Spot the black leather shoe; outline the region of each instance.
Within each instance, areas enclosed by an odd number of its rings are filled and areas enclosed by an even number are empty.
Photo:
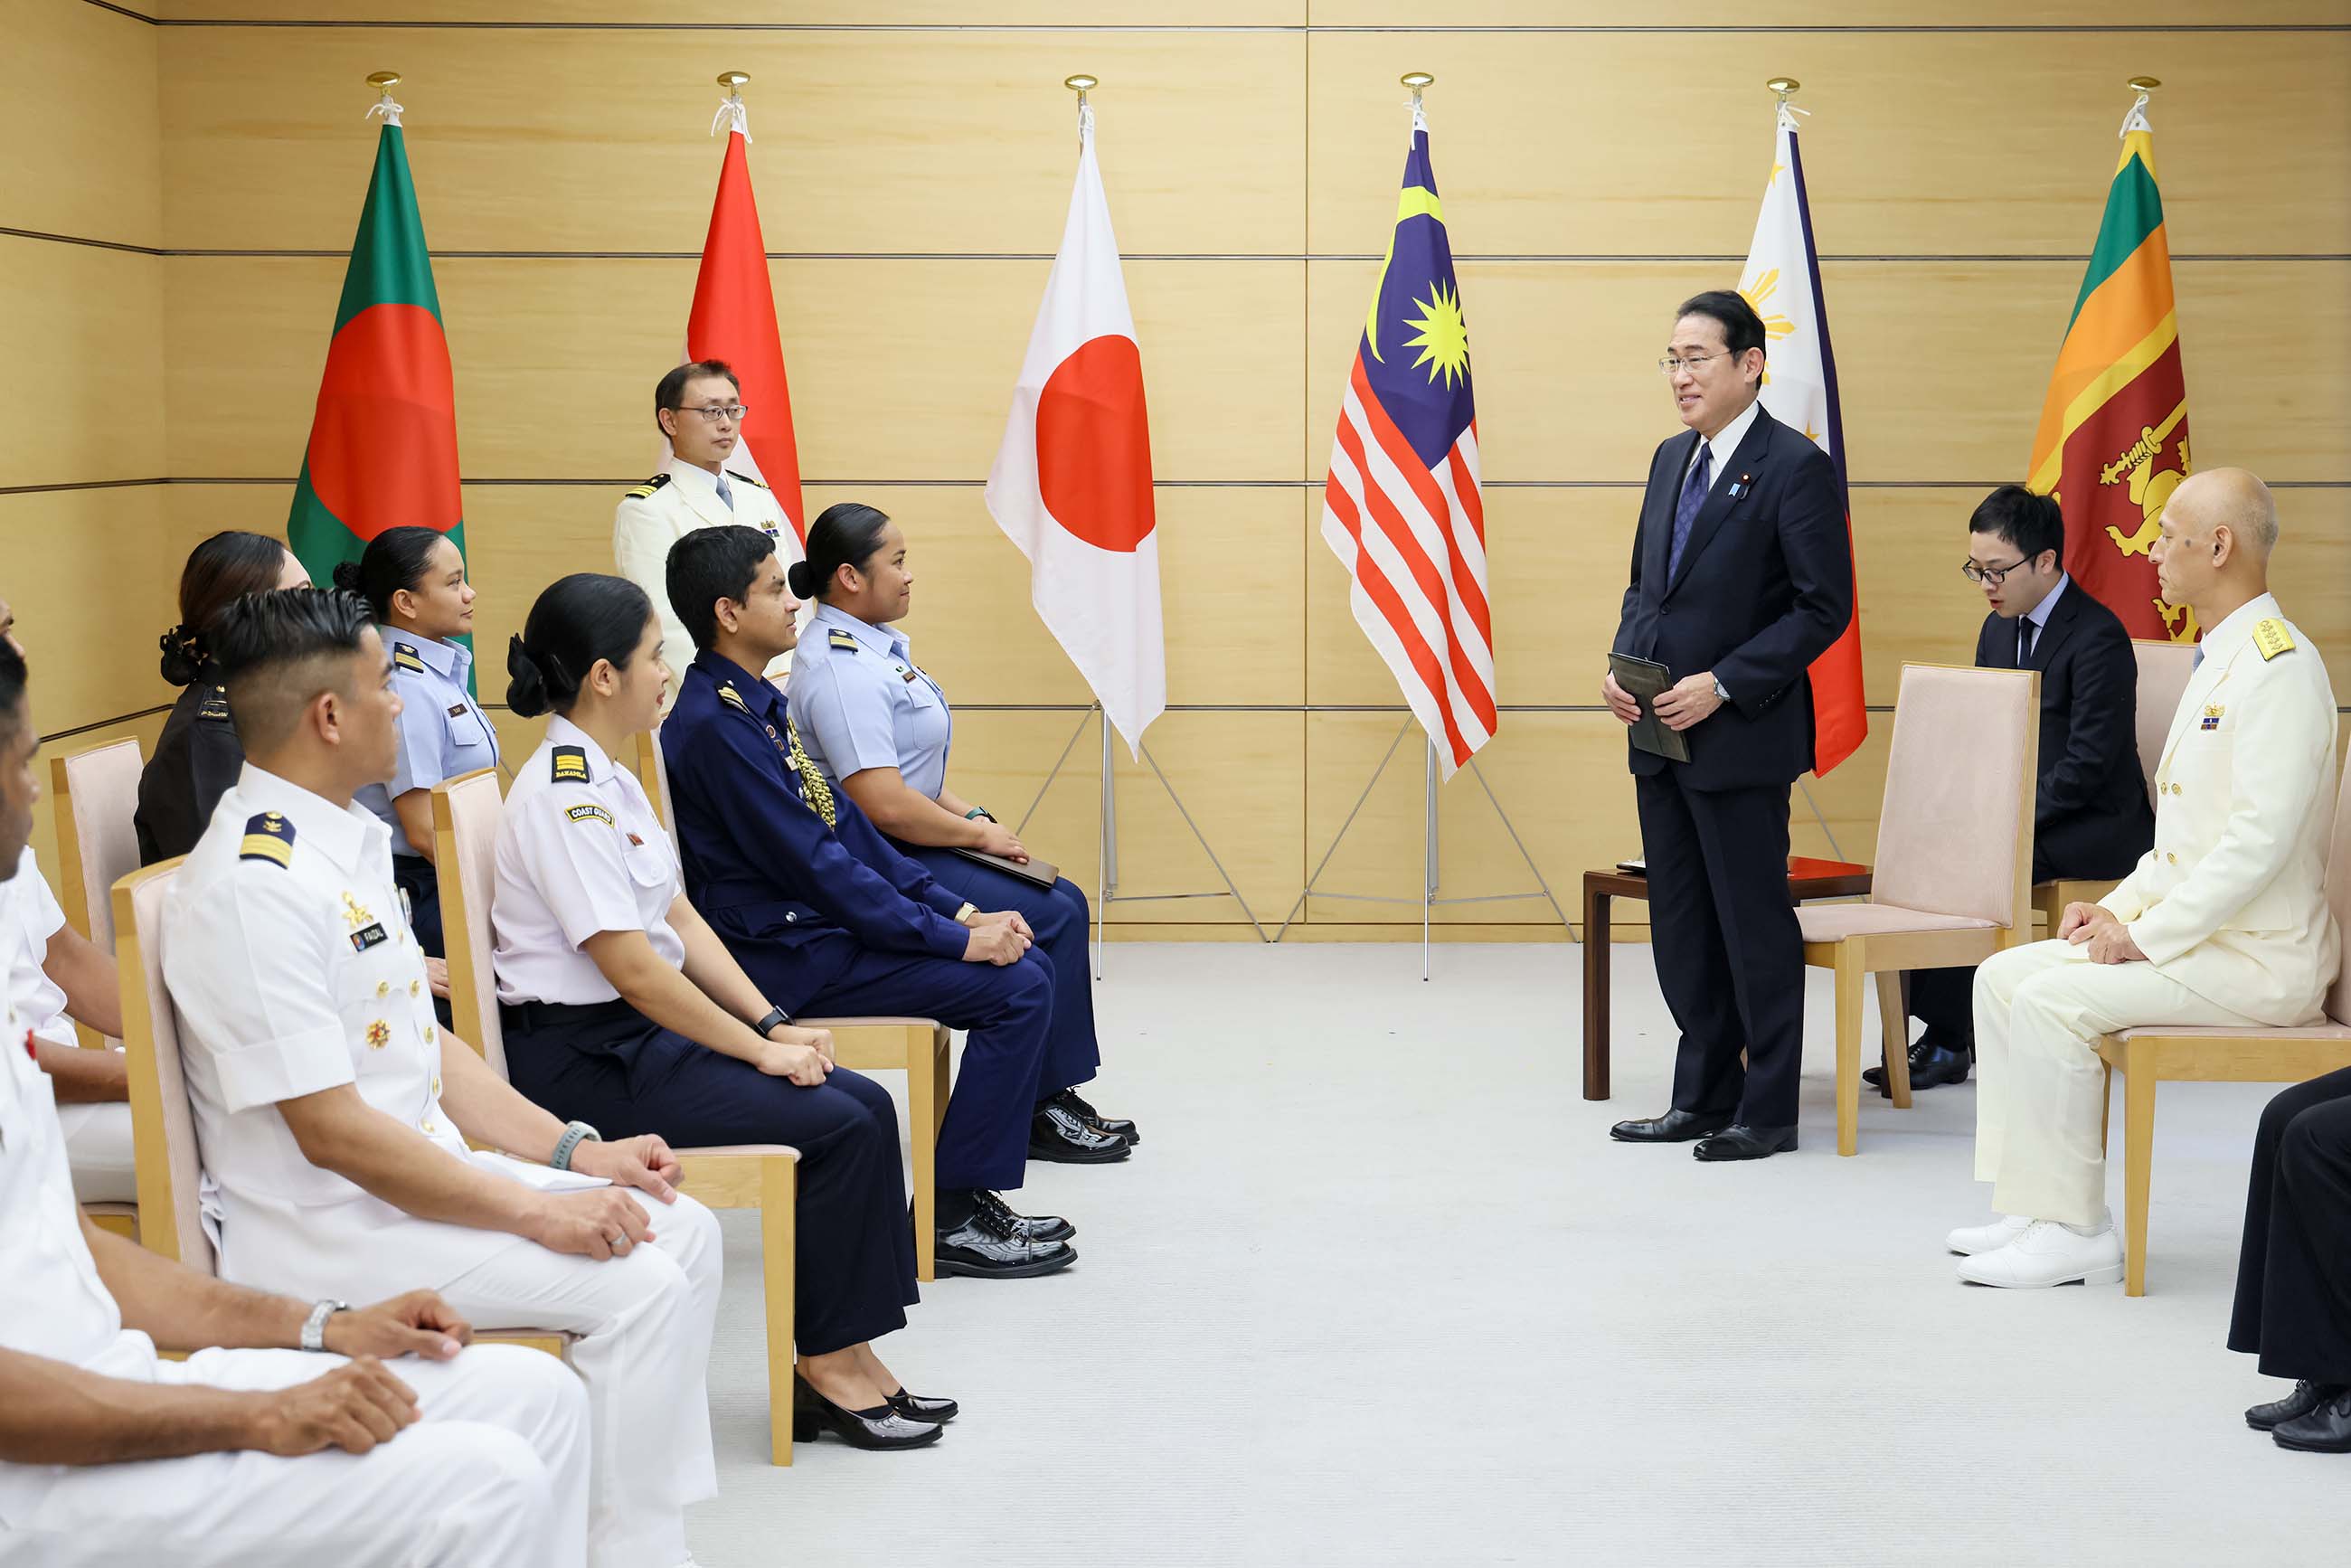
[[[2330,1453],[2351,1453],[2351,1390],[2338,1390],[2333,1397],[2305,1415],[2280,1423],[2272,1431],[2273,1439],[2279,1447],[2305,1451]]]
[[[1913,1046],[1909,1054],[1910,1085],[1914,1092],[1965,1082],[1972,1070],[1972,1059],[1966,1051],[1922,1044]],[[1891,1099],[1891,1086],[1885,1082],[1883,1069],[1877,1069],[1879,1096]]]
[[[1731,1124],[1733,1118],[1730,1113],[1706,1113],[1687,1112],[1676,1108],[1657,1118],[1629,1120],[1614,1124],[1609,1135],[1615,1141],[1640,1143],[1672,1143],[1689,1142],[1721,1131]]]
[[[1053,1100],[1038,1106],[1033,1115],[1028,1154],[1029,1159],[1055,1163],[1087,1164],[1115,1163],[1131,1155],[1133,1145],[1124,1136],[1101,1130]]]
[[[1131,1120],[1103,1116],[1074,1090],[1065,1088],[1050,1098],[1047,1103],[1058,1104],[1104,1133],[1125,1137],[1130,1144],[1139,1145],[1140,1140],[1135,1123]]]
[[[1038,1241],[1019,1236],[1005,1218],[1009,1210],[976,1205],[970,1217],[958,1226],[938,1229],[935,1245],[935,1268],[937,1274],[987,1278],[1030,1278],[1056,1272],[1075,1261],[1077,1255],[1065,1240]]]
[[[1792,1126],[1778,1128],[1757,1128],[1736,1123],[1723,1131],[1697,1142],[1692,1152],[1696,1160],[1709,1162],[1759,1160],[1781,1152],[1793,1151],[1798,1146],[1797,1129]]]
[[[998,1193],[983,1189],[974,1194],[974,1201],[983,1208],[988,1209],[1019,1238],[1031,1241],[1048,1242],[1070,1239],[1076,1234],[1074,1227],[1063,1218],[1051,1216],[1026,1217],[1014,1213]]]
[[[899,1415],[914,1421],[937,1425],[953,1420],[959,1413],[959,1405],[951,1398],[917,1396],[902,1387],[899,1391],[884,1396],[887,1402]]]
[[[2283,1398],[2248,1408],[2244,1414],[2248,1427],[2260,1431],[2271,1431],[2281,1424],[2311,1414],[2329,1400],[2347,1391],[2344,1385],[2316,1385],[2304,1379],[2296,1383],[2291,1392]]]
[[[937,1441],[942,1428],[934,1421],[911,1418],[891,1400],[867,1410],[848,1410],[831,1402],[796,1375],[794,1393],[793,1441],[813,1442],[822,1431],[830,1430],[857,1448],[882,1450],[918,1448]]]

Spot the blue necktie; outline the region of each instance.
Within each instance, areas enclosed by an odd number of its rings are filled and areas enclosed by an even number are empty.
[[[1677,572],[1698,514],[1710,486],[1710,444],[1701,442],[1698,462],[1690,469],[1677,504],[1669,553],[1668,580]]]
[[[730,487],[726,476],[723,472],[716,476],[716,490],[719,497],[730,511],[735,508]]]

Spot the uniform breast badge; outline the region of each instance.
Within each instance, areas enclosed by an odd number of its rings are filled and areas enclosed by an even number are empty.
[[[2199,729],[2206,731],[2217,730],[2225,711],[2224,705],[2215,703],[2206,705],[2200,719]]]
[[[382,1050],[388,1045],[390,1035],[388,1024],[381,1019],[371,1022],[368,1027],[365,1037],[368,1046],[372,1050]]]
[[[357,901],[347,890],[342,895],[342,913],[348,927],[355,931],[373,921],[375,917]]]

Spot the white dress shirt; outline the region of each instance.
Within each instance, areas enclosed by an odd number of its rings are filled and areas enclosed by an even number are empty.
[[[1702,444],[1702,448],[1711,454],[1711,473],[1708,494],[1722,484],[1735,453],[1757,418],[1761,404],[1760,395],[1740,414],[1714,436]],[[1694,447],[1682,478],[1682,483],[1687,484],[1689,471],[1698,462],[1699,447]]]

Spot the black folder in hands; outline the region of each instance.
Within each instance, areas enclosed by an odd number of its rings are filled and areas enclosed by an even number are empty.
[[[1675,683],[1667,665],[1629,655],[1612,653],[1609,656],[1610,672],[1618,686],[1638,701],[1642,716],[1630,727],[1630,741],[1635,747],[1676,761],[1687,762],[1691,758],[1686,735],[1668,728],[1655,714],[1654,701]]]

